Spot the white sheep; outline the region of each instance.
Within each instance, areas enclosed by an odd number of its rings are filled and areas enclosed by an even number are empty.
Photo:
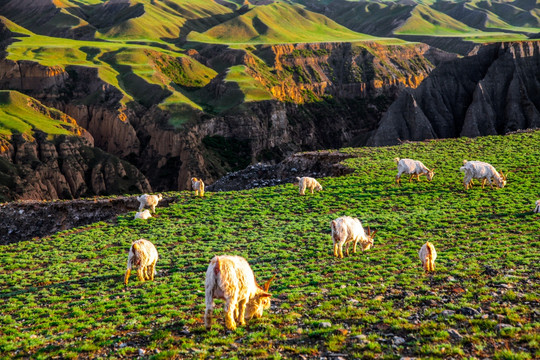
[[[217,298],[225,300],[225,323],[227,328],[235,331],[237,322],[241,325],[245,325],[245,319],[258,318],[262,316],[264,309],[270,308],[270,299],[271,295],[268,291],[272,279],[266,282],[262,288],[256,283],[253,272],[248,263],[244,258],[237,256],[232,256],[225,255],[221,256],[216,256],[211,260],[206,273],[205,288],[205,297],[206,309],[204,319],[206,328],[211,329],[213,307],[214,305],[213,299]]]
[[[150,210],[145,209],[144,211],[140,211],[136,213],[134,219],[141,219],[145,220],[150,218],[152,217],[150,212],[148,211]]]
[[[489,183],[491,188],[493,189],[493,184],[492,180],[493,178],[498,188],[503,188],[506,184],[506,175],[504,175],[502,171],[499,174],[494,167],[488,163],[477,161],[470,161],[464,160],[463,163],[464,164],[460,169],[464,174],[463,184],[466,190],[470,189],[472,186],[472,179],[477,179],[481,180],[483,189],[487,181]]]
[[[140,205],[138,211],[140,212],[143,208],[148,206],[151,207],[152,212],[155,213],[155,208],[160,200],[163,198],[161,194],[157,195],[152,195],[144,194],[136,198],[140,202]]]
[[[198,179],[194,177],[192,179],[191,177],[192,187],[195,192],[195,196],[199,196],[203,197],[204,195],[204,191],[205,185],[202,179]]]
[[[367,250],[373,246],[375,233],[376,234],[377,230],[372,233],[368,226],[368,233],[366,234],[359,219],[347,216],[343,216],[332,221],[331,224],[332,238],[333,242],[334,256],[343,258],[343,245],[346,244],[346,254],[349,255],[349,247],[350,243],[354,243],[353,252],[356,253],[356,246],[359,241],[363,251]]]
[[[398,173],[396,177],[396,183],[400,184],[400,179],[402,174],[410,174],[409,182],[411,182],[413,177],[416,176],[418,182],[421,175],[426,175],[428,181],[431,181],[434,175],[434,170],[429,169],[420,161],[409,159],[405,159],[395,158],[394,160],[397,165]]]
[[[146,280],[154,280],[155,266],[158,259],[158,254],[156,248],[150,241],[144,239],[140,239],[134,242],[133,242],[129,251],[127,266],[124,282],[127,287],[130,274],[133,267],[137,268],[137,275],[139,280],[143,282]]]
[[[312,195],[314,192],[314,190],[320,191],[324,190],[323,189],[319,182],[315,179],[311,177],[296,177],[296,180],[298,184],[299,188],[299,194],[301,195],[305,195],[305,192],[306,188],[310,190]]]
[[[435,270],[434,265],[435,260],[437,257],[437,253],[433,245],[433,244],[428,241],[423,245],[419,251],[419,257],[422,263],[422,265],[426,272],[433,271]]]
[[[534,213],[540,213],[540,200],[537,200],[535,204],[536,206],[534,210]]]

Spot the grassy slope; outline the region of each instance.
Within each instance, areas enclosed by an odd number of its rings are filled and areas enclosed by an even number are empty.
[[[121,90],[124,95],[123,103],[135,100],[145,103],[150,103],[162,94],[162,107],[172,107],[181,104],[193,109],[200,109],[199,105],[195,104],[174,87],[174,82],[187,86],[203,86],[216,75],[215,71],[182,54],[170,50],[144,45],[131,44],[123,41],[111,42],[83,41],[57,38],[33,34],[29,31],[18,26],[7,19],[1,18],[11,31],[30,36],[20,37],[8,47],[9,59],[14,60],[27,60],[36,61],[47,66],[60,66],[77,65],[97,68],[101,79]],[[174,58],[181,58],[181,61],[175,62]]]
[[[167,208],[158,208],[157,215],[148,221],[133,221],[133,212],[119,217],[113,224],[99,223],[45,238],[3,246],[0,255],[0,356],[65,357],[136,356],[140,347],[156,358],[247,357],[291,358],[301,354],[320,357],[328,352],[346,353],[355,358],[415,356],[422,358],[473,357],[503,359],[526,359],[540,356],[538,341],[540,324],[532,312],[539,306],[539,215],[532,213],[533,203],[540,195],[539,131],[517,135],[435,141],[384,148],[343,149],[358,156],[346,162],[357,170],[352,176],[321,179],[325,191],[300,198],[292,185],[237,192],[211,193],[202,200],[186,192],[178,193],[178,202]],[[260,283],[277,273],[273,287],[273,306],[265,315],[232,333],[224,331],[222,306],[216,312],[217,322],[210,333],[203,330],[205,270],[211,257],[218,254],[237,254],[247,257]],[[340,215],[358,216],[364,224],[378,230],[373,249],[339,260],[332,256],[329,222]],[[143,237],[157,245],[160,256],[157,266],[159,273],[154,282],[141,283],[133,276],[126,290],[121,283],[130,242]],[[510,173],[508,186],[500,190],[481,189],[478,185],[466,192],[462,189],[460,168],[463,158],[484,160]],[[396,169],[392,160],[395,156],[416,158],[437,169],[434,182],[393,184]],[[424,275],[416,252],[427,239],[435,244],[439,254],[434,275]],[[443,316],[441,311],[465,308],[482,309],[483,313],[474,317],[457,313]],[[456,340],[446,331],[453,327],[465,338]],[[392,348],[393,335],[404,338],[406,343]],[[498,331],[497,323],[512,325]],[[330,328],[320,325],[330,321]]]
[[[201,0],[180,0],[164,2],[160,1],[156,1],[151,4],[147,1],[132,1],[132,6],[144,6],[144,11],[143,15],[131,18],[125,21],[103,30],[100,36],[107,39],[140,40],[163,41],[163,39],[173,39],[178,37],[182,28],[188,20],[204,18],[231,13],[231,10],[213,1]],[[107,15],[105,11],[103,15]]]
[[[404,35],[460,35],[479,32],[479,31],[468,26],[459,21],[452,18],[425,5],[418,5],[411,11],[411,15],[403,25],[393,33]]]
[[[188,40],[215,43],[291,43],[365,40],[376,39],[373,37],[352,31],[319,14],[308,11],[297,5],[292,5],[282,2],[278,2],[267,5],[254,7],[248,12],[224,23],[214,27],[202,34],[193,32],[188,36]]]
[[[58,110],[46,107],[34,99],[15,91],[0,91],[0,138],[9,138],[15,133],[21,134],[28,139],[32,139],[36,130],[42,131],[46,133],[51,137],[55,135],[62,135],[79,134],[80,129],[75,122],[66,122],[66,116]]]

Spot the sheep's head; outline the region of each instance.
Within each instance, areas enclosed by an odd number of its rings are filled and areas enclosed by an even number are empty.
[[[323,190],[322,186],[319,184],[318,185],[317,183],[316,190],[321,191]]]
[[[503,174],[503,172],[501,171],[498,178],[496,177],[495,177],[497,184],[497,185],[499,188],[503,188],[506,185],[507,181],[507,175]]]
[[[433,170],[428,170],[427,176],[427,180],[430,181],[433,179],[434,174],[434,170],[432,169]]]
[[[263,314],[263,310],[270,308],[270,299],[271,295],[268,291],[270,284],[275,277],[275,274],[274,277],[266,282],[262,288],[257,285],[257,292],[254,297],[251,298],[246,305],[245,319],[250,319],[254,317],[259,319]]]
[[[157,197],[160,202],[163,198],[162,194],[159,194]]]
[[[363,250],[367,250],[371,248],[373,246],[374,242],[374,237],[378,230],[376,230],[373,232],[371,232],[370,228],[368,225],[367,234],[367,241],[362,242],[362,248]]]

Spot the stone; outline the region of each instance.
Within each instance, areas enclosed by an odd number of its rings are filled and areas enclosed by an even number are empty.
[[[453,329],[448,329],[448,332],[450,336],[454,339],[459,340],[463,339],[463,337],[457,330]]]

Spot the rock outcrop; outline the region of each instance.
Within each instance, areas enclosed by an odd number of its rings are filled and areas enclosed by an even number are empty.
[[[213,184],[207,187],[207,191],[236,191],[268,186],[273,186],[288,183],[296,183],[296,177],[310,176],[317,178],[319,177],[342,176],[353,173],[354,170],[342,164],[341,161],[354,156],[337,151],[315,151],[309,152],[299,153],[289,156],[280,163],[273,165],[259,163],[252,165],[240,171],[230,173],[220,179]]]
[[[467,57],[442,64],[430,74],[418,88],[404,91],[389,108],[368,143],[375,146],[396,144],[403,140],[422,140],[432,138],[443,138],[463,136],[472,137],[485,135],[504,134],[521,129],[540,127],[540,49],[540,41],[493,44],[479,47]]]
[[[0,186],[0,201],[9,201],[23,199],[27,200],[60,199],[70,199],[88,196],[130,193],[139,193],[151,191],[150,183],[137,168],[127,162],[96,148],[92,147],[86,139],[82,137],[61,135],[52,140],[47,140],[46,134],[36,134],[35,141],[30,141],[19,135],[14,135],[9,146],[0,155],[0,167],[1,171]]]
[[[0,204],[0,216],[3,220],[0,224],[0,245],[44,237],[62,231],[102,221],[114,221],[118,215],[137,210],[139,203],[135,196],[130,197],[121,196],[117,197],[88,199],[82,199],[66,201],[38,201],[30,200],[9,202],[11,203]],[[164,207],[177,200],[178,197],[164,196],[157,207]]]

